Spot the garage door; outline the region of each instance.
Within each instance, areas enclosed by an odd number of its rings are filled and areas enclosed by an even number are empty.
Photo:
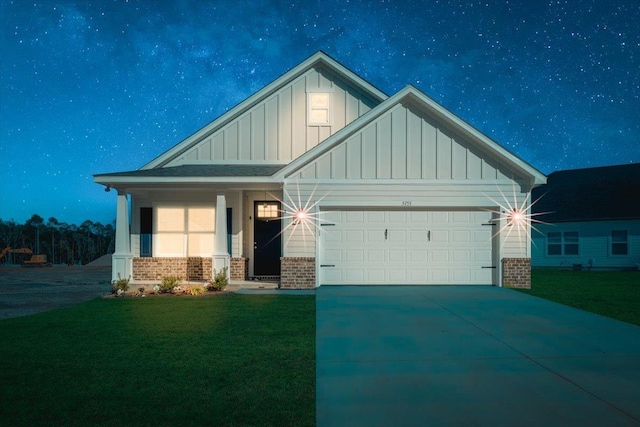
[[[380,284],[469,284],[492,285],[493,270],[491,213],[482,211],[360,211],[342,210],[324,212],[320,236],[320,284],[331,285]]]

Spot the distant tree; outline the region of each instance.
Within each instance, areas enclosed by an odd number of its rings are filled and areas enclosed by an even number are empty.
[[[0,220],[0,251],[6,247],[20,248],[25,247],[37,252],[38,236],[40,241],[40,251],[48,256],[52,262],[56,262],[72,264],[80,263],[85,264],[105,254],[112,253],[115,239],[115,228],[111,225],[107,225],[89,220],[84,221],[78,226],[58,221],[55,217],[51,217],[45,222],[41,215],[34,214],[23,224],[17,224],[14,220],[6,221]],[[7,257],[1,261],[7,263]]]

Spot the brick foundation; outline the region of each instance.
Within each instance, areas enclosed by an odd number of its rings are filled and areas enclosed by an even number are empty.
[[[205,257],[138,257],[133,259],[133,280],[142,281],[160,281],[163,277],[170,276],[178,276],[187,281],[204,281],[211,278],[212,266],[212,258]]]
[[[248,280],[249,262],[248,258],[241,257],[239,258],[231,258],[230,263],[230,280],[242,280],[240,281]]]
[[[531,288],[531,258],[502,258],[502,285],[506,287],[529,289]]]
[[[170,276],[178,276],[187,281],[204,281],[212,279],[212,258],[206,257],[133,257],[133,281],[160,281],[163,277]],[[231,258],[230,263],[230,276],[231,280],[245,280],[248,276],[248,258]]]
[[[284,289],[314,289],[316,286],[316,277],[315,272],[316,270],[314,257],[281,257],[281,282],[280,287]]]

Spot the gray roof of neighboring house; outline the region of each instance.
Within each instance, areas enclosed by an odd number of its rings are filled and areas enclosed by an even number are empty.
[[[181,165],[181,166],[157,168],[94,175],[96,176],[107,177],[157,178],[172,177],[267,177],[272,175],[284,167],[286,165]]]
[[[533,213],[550,212],[533,218],[546,222],[590,221],[599,220],[640,219],[640,163],[622,165],[560,171],[549,174],[547,184],[533,189],[532,200],[541,199],[532,207]]]

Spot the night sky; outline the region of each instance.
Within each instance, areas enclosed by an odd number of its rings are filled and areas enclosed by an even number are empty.
[[[529,1],[248,1],[157,0],[47,1],[0,0],[0,219],[23,222],[34,213],[77,225],[87,219],[110,224],[115,218],[116,195],[93,183],[92,174],[137,169],[208,123],[320,49],[389,95],[410,83],[545,174],[555,170],[640,162],[640,2],[635,0]]]

